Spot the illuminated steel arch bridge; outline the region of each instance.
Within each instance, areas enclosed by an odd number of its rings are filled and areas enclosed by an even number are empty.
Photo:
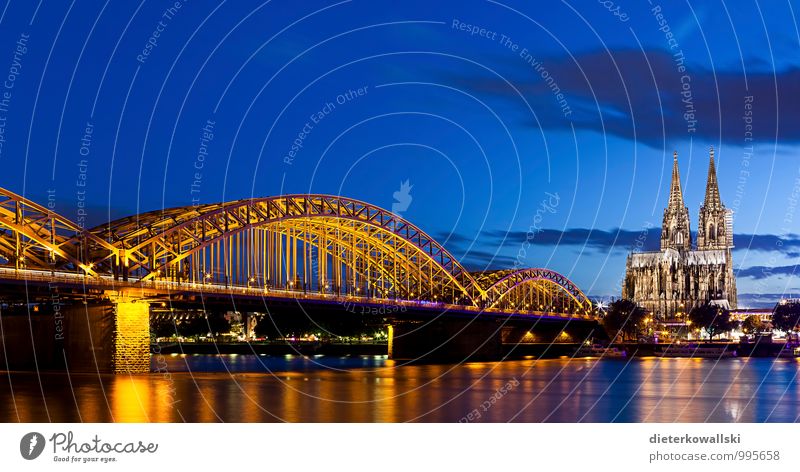
[[[49,209],[6,190],[0,188],[0,278],[81,277],[86,285],[140,286],[155,289],[192,287],[208,291],[259,293],[288,297],[359,298],[390,303],[454,306],[467,310],[516,314],[552,314],[565,317],[595,318],[591,303],[575,284],[556,272],[540,268],[469,273],[442,245],[410,222],[384,209],[354,199],[325,195],[287,195],[158,210],[127,217],[87,230]]]

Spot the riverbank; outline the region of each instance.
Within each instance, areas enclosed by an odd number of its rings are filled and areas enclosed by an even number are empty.
[[[156,343],[151,346],[151,353],[172,354],[242,354],[287,355],[305,355],[309,356],[318,355],[340,356],[345,355],[385,355],[388,351],[388,345],[384,343],[324,343],[302,342],[295,343],[233,342],[220,343],[204,342],[195,342],[171,343]]]
[[[330,343],[298,342],[294,343],[236,342],[217,343],[207,342],[185,342],[183,343],[156,343],[151,346],[151,353],[172,354],[229,354],[302,355],[310,356],[319,355],[333,356],[388,355],[388,343]],[[527,343],[514,345],[505,345],[504,358],[510,360],[527,358],[556,359],[563,356],[572,357],[581,344],[575,343]],[[727,347],[727,351],[736,351],[737,357],[776,357],[784,347],[784,343],[717,343],[698,343],[698,347]],[[639,343],[615,343],[610,346],[626,351],[628,356],[641,357],[655,356],[657,351],[663,350],[669,344]]]
[[[507,357],[514,359],[529,356],[548,359],[557,358],[563,356],[572,356],[580,345],[575,343],[569,344],[541,344],[531,343],[529,344],[509,345]],[[777,357],[786,344],[781,342],[769,343],[738,343],[705,342],[701,343],[692,343],[693,346],[701,348],[718,348],[725,347],[727,351],[736,351],[736,357],[757,357],[772,358]],[[663,343],[613,343],[609,347],[626,351],[628,357],[648,357],[653,356],[667,348],[671,344]],[[678,347],[677,343],[670,346]]]

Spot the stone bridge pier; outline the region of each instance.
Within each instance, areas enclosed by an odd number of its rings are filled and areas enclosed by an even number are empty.
[[[38,312],[29,311],[16,313],[0,312],[0,340],[4,349],[0,350],[0,367],[5,369],[66,370],[73,372],[92,372],[129,374],[150,372],[150,348],[149,303],[143,299],[117,292],[107,293],[105,299],[86,303],[67,301],[55,301],[48,307]]]

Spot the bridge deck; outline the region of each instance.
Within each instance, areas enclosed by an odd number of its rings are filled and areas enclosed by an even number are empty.
[[[228,286],[212,283],[192,283],[157,280],[137,280],[121,281],[109,276],[92,277],[85,275],[64,272],[32,270],[18,270],[0,267],[0,282],[29,285],[46,286],[51,289],[60,286],[82,289],[86,295],[90,289],[106,291],[125,292],[139,297],[166,301],[177,295],[221,295],[227,297],[272,300],[287,300],[310,301],[343,305],[348,304],[368,306],[391,306],[464,313],[531,318],[580,319],[594,319],[591,315],[576,313],[562,313],[532,310],[514,310],[426,301],[323,293],[292,290],[238,286]]]

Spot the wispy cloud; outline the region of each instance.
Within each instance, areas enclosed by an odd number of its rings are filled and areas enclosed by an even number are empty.
[[[632,230],[619,228],[607,230],[580,228],[569,228],[564,230],[552,229],[545,229],[535,234],[533,243],[545,246],[563,245],[568,246],[582,246],[604,252],[611,250],[628,251],[634,249],[647,251],[659,249],[661,228],[656,227],[639,230]],[[780,235],[739,233],[734,235],[734,242],[735,250],[764,251],[777,251],[785,253],[788,258],[800,253],[800,235],[796,234]],[[524,241],[528,234],[524,231],[515,231],[487,230],[481,234],[487,243],[495,245],[505,242]]]
[[[797,265],[786,265],[784,266],[777,266],[773,267],[763,266],[753,266],[739,270],[737,273],[737,277],[744,278],[750,278],[758,280],[781,275],[794,275],[799,274]]]
[[[610,250],[630,250],[639,243],[642,250],[655,250],[659,247],[660,239],[660,228],[643,229],[638,231],[621,229],[604,230],[580,228],[572,228],[567,230],[549,229],[543,229],[533,235],[532,243],[536,245],[549,246],[581,246],[602,252],[606,252]],[[515,231],[487,230],[481,234],[491,244],[513,243],[518,244],[530,236],[526,231]]]
[[[794,130],[800,128],[800,115],[791,107],[777,104],[800,103],[800,69],[793,67],[767,72],[749,72],[746,76],[739,70],[708,70],[688,63],[686,72],[679,72],[673,57],[665,51],[621,49],[588,52],[571,57],[565,56],[536,58],[555,82],[548,82],[532,72],[529,64],[521,63],[509,74],[511,82],[529,102],[548,106],[536,106],[536,122],[531,121],[530,126],[552,129],[568,129],[572,126],[641,141],[661,149],[676,137],[687,136],[691,120],[696,120],[692,136],[742,144],[744,130],[745,96],[751,97],[758,117],[758,126],[752,129],[754,141],[797,143],[800,137]],[[520,105],[518,92],[502,79],[487,76],[448,78],[475,92],[506,98]],[[566,118],[554,101],[553,83],[565,97],[573,112]]]
[[[737,297],[739,307],[758,308],[771,308],[775,306],[777,301],[783,298],[796,298],[800,297],[800,288],[794,288],[782,293],[739,293]]]
[[[660,243],[660,228],[645,228],[641,230],[616,229],[604,230],[581,228],[570,228],[565,230],[551,229],[544,229],[534,235],[531,245],[545,247],[584,248],[597,253],[641,251],[651,251],[658,250]],[[456,233],[439,234],[437,240],[446,241],[445,246],[470,269],[481,270],[512,267],[516,260],[512,251],[517,249],[530,235],[524,231],[486,230],[474,236],[468,236]],[[755,234],[740,233],[734,235],[734,251],[749,251],[778,252],[790,259],[800,255],[800,235],[794,234],[783,235]],[[800,269],[794,265],[771,267],[758,265],[741,269],[738,273],[738,277],[757,279],[764,279],[774,276],[800,274]],[[484,248],[501,248],[497,254]]]

